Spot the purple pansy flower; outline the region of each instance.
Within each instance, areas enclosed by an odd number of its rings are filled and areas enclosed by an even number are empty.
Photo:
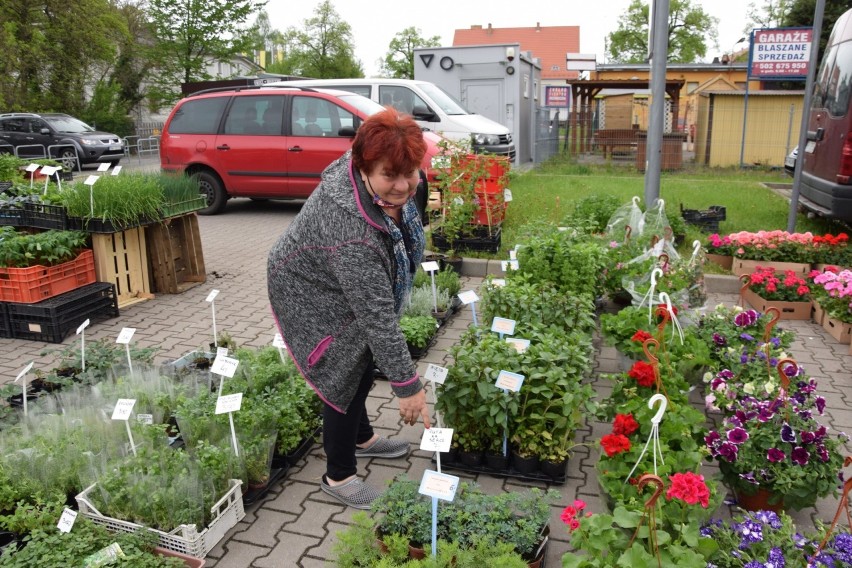
[[[727,461],[732,463],[736,461],[738,454],[738,449],[736,445],[730,442],[724,442],[719,445],[718,450],[718,454],[722,457]]]
[[[751,335],[747,333],[741,333],[739,337],[744,340],[750,342],[754,341],[754,337]]]
[[[786,457],[785,453],[781,450],[777,448],[770,448],[767,452],[767,460],[774,463],[785,461]]]
[[[814,442],[816,438],[816,434],[813,432],[803,431],[800,436],[803,444],[810,444]]]
[[[796,435],[794,430],[789,424],[785,422],[782,426],[780,436],[782,441],[789,443],[796,443]]]
[[[810,453],[803,447],[797,446],[792,450],[791,454],[791,458],[792,462],[798,465],[804,466],[808,464],[810,457]]]
[[[718,346],[723,347],[727,345],[727,341],[725,337],[717,333],[714,333],[712,337],[714,343]]]
[[[749,434],[745,429],[740,427],[736,427],[727,433],[727,438],[729,442],[739,445],[743,443],[749,439]]]
[[[821,396],[817,396],[815,400],[816,408],[821,416],[824,412],[826,404],[826,400],[825,398]]]

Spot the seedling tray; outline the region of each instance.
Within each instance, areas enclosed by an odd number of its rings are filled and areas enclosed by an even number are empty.
[[[11,331],[11,336],[15,338],[56,343],[60,343],[86,319],[96,321],[119,316],[119,310],[114,286],[109,283],[97,282],[34,304],[6,303]]]
[[[242,495],[242,501],[245,506],[249,506],[259,501],[268,493],[271,488],[284,478],[288,468],[275,468],[271,469],[268,482],[264,487],[255,489],[250,488],[247,492]]]
[[[62,206],[39,203],[23,203],[23,213],[22,224],[29,227],[49,229],[64,230],[68,229],[68,218],[66,208]]]
[[[322,431],[322,426],[319,426],[313,433],[302,440],[296,448],[284,455],[277,453],[277,449],[273,457],[272,468],[282,468],[286,469],[299,463],[302,459],[313,447],[316,439]]]
[[[441,463],[442,469],[458,471],[475,474],[483,474],[495,477],[519,479],[526,481],[532,481],[543,482],[558,485],[565,485],[567,478],[567,467],[563,475],[552,476],[539,471],[528,473],[522,473],[512,467],[511,460],[508,468],[504,469],[498,469],[490,467],[484,464],[477,466],[467,465],[457,460],[450,459],[444,454],[442,454]],[[436,461],[434,457],[431,460]]]
[[[79,510],[83,516],[113,532],[134,532],[141,529],[154,533],[159,537],[159,546],[168,550],[200,558],[205,557],[225,535],[233,527],[245,516],[241,491],[242,481],[233,479],[229,481],[230,488],[225,494],[211,509],[213,520],[199,533],[195,525],[183,525],[168,533],[131,522],[105,516],[94,507],[89,499],[89,495],[97,484],[92,484],[76,497]]]

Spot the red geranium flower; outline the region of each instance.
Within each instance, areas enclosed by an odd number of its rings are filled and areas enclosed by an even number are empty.
[[[617,414],[614,419],[612,434],[620,434],[625,436],[629,436],[639,428],[639,424],[638,423],[631,414]]]
[[[693,505],[697,503],[701,503],[702,507],[707,508],[709,505],[710,492],[704,480],[703,476],[690,472],[684,473],[676,473],[669,476],[670,486],[666,494],[667,499],[677,498],[688,504]]]
[[[646,387],[650,387],[654,385],[656,381],[656,378],[653,366],[647,362],[641,361],[636,361],[628,373],[631,378],[635,379],[640,386]]]
[[[629,440],[626,436],[619,434],[608,434],[601,438],[600,443],[609,458],[621,453],[627,451],[631,448],[631,444]]]
[[[643,330],[637,330],[635,334],[631,337],[631,341],[643,343],[648,339],[652,338],[651,334]]]

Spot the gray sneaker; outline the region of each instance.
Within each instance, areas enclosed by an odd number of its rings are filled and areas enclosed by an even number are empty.
[[[356,457],[398,458],[405,456],[410,452],[410,446],[409,442],[402,440],[390,440],[380,436],[373,444],[366,448],[356,448],[355,453]]]
[[[367,510],[371,508],[372,501],[379,497],[379,493],[375,489],[358,478],[354,478],[347,483],[337,486],[332,486],[326,483],[324,475],[321,484],[321,490],[333,497],[345,505],[358,509]]]

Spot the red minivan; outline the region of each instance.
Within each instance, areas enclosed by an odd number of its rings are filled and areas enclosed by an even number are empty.
[[[198,175],[201,192],[207,196],[207,207],[198,212],[206,215],[221,212],[230,197],[247,197],[257,199],[300,199],[308,197],[318,184],[322,170],[350,148],[356,131],[365,118],[384,108],[362,95],[337,90],[276,86],[212,89],[191,95],[178,102],[165,123],[160,146],[162,170]],[[424,131],[428,149],[421,166],[430,182],[435,178],[433,159],[438,155],[440,136]]]

